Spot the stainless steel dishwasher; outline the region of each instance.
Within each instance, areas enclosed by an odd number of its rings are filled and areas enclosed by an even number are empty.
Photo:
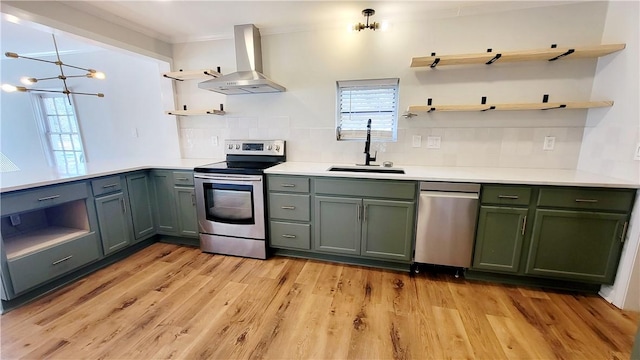
[[[454,267],[467,268],[471,266],[471,262],[476,224],[480,184],[454,183],[422,182],[420,186],[420,191],[414,263],[444,265]],[[415,267],[416,273],[419,267]]]

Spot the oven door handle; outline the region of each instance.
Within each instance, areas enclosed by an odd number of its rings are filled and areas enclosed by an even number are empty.
[[[230,181],[253,181],[258,182],[262,181],[262,176],[245,176],[223,175],[211,175],[205,174],[195,173],[193,178],[197,178],[209,180]]]

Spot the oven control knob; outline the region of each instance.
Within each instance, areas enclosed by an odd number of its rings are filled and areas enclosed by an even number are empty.
[[[275,145],[275,150],[278,151],[280,150],[280,145]]]
[[[236,150],[239,150],[240,149],[240,145],[238,144],[236,144],[235,147]]]
[[[233,144],[229,144],[228,147],[229,150],[232,150],[233,148]]]
[[[272,150],[272,145],[268,145],[267,148],[267,150],[270,150],[268,151]]]

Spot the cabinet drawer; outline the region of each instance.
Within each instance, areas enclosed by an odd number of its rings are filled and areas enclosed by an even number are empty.
[[[11,279],[14,288],[14,292],[17,294],[22,292],[100,258],[100,254],[98,236],[94,231],[84,236],[38,252],[8,261],[8,266]]]
[[[5,215],[58,205],[70,201],[87,198],[89,195],[88,187],[85,182],[76,183],[40,188],[12,193],[7,195],[3,194],[1,204],[1,215]]]
[[[630,210],[634,200],[635,191],[631,190],[619,190],[607,189],[608,190],[576,188],[574,189],[568,188],[542,188],[540,192],[537,205],[541,207],[554,207],[595,210],[605,210],[625,212]]]
[[[527,187],[503,186],[482,186],[481,203],[486,204],[515,205],[528,205],[531,197],[531,188]]]
[[[295,177],[273,176],[268,176],[268,189],[271,191],[281,191],[305,193],[309,193],[309,185],[310,179],[306,177]]]
[[[94,196],[97,196],[114,192],[122,191],[122,185],[120,176],[112,176],[110,177],[93,180],[92,179],[91,184]]]
[[[410,181],[365,180],[357,179],[343,179],[317,178],[315,181],[315,193],[320,194],[342,195],[362,197],[405,199],[411,200],[415,199],[417,186],[416,182]]]
[[[271,221],[270,224],[270,245],[274,247],[280,247],[310,250],[310,236],[311,232],[310,230],[311,226],[308,224],[299,224]]]
[[[194,186],[194,181],[193,172],[187,171],[174,171],[172,175],[173,177],[174,184],[177,185]]]
[[[281,219],[303,221],[310,221],[310,199],[309,195],[280,194],[276,193],[269,193],[269,217]]]

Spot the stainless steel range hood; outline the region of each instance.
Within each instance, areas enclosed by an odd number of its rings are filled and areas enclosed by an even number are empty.
[[[253,24],[234,25],[235,50],[236,54],[237,72],[199,83],[199,88],[216,92],[228,95],[260,93],[282,92],[286,90],[284,87],[274,82],[261,73],[262,69],[261,38],[259,31]]]

